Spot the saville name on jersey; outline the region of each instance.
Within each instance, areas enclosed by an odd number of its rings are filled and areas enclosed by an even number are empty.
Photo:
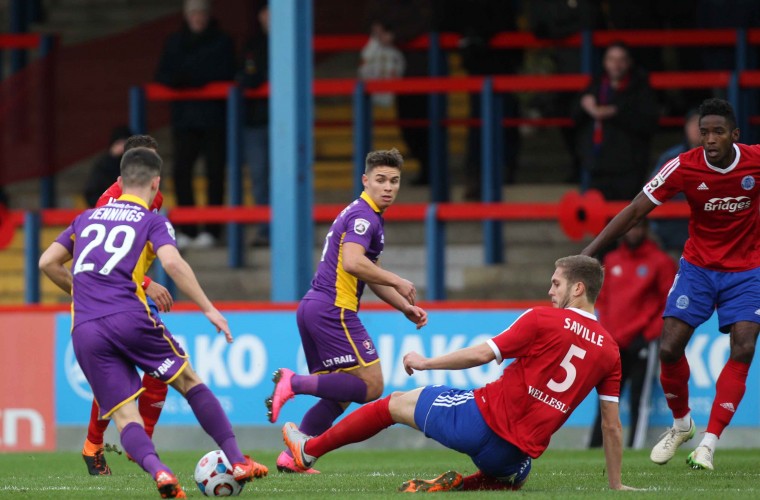
[[[603,346],[604,335],[599,335],[580,323],[569,318],[565,318],[564,324],[564,328],[569,330],[585,340],[586,340],[595,345],[599,346]]]

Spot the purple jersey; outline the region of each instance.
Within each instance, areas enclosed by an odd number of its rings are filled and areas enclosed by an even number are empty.
[[[342,264],[343,252],[343,243],[350,242],[360,244],[366,251],[365,256],[376,263],[384,247],[383,219],[380,210],[365,192],[360,197],[345,208],[334,221],[326,237],[322,255],[309,290],[304,298],[326,302],[342,308],[357,311],[365,283],[345,271]]]
[[[88,210],[79,215],[66,230],[55,240],[66,247],[73,256],[71,271],[73,276],[72,298],[73,306],[72,328],[89,320],[124,311],[149,311],[145,293],[141,285],[146,271],[154,257],[157,249],[164,245],[176,245],[173,226],[164,216],[151,212],[143,200],[133,195],[122,195],[119,199],[102,207]]]

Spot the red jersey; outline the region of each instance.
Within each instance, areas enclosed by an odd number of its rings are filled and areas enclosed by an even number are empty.
[[[600,399],[618,402],[621,377],[621,366],[618,345],[592,314],[573,308],[564,309],[547,307],[540,307],[526,311],[505,331],[488,341],[499,363],[506,358],[516,358],[505,370],[498,380],[474,391],[475,400],[485,421],[492,430],[533,458],[540,456],[549,444],[552,434],[557,431],[593,388],[597,389]]]
[[[99,197],[95,206],[97,208],[103,206],[116,200],[122,195],[122,190],[117,181],[115,182]],[[154,212],[158,212],[162,208],[163,198],[162,194],[159,189],[149,209]]]
[[[689,236],[682,257],[692,264],[711,270],[725,272],[746,271],[760,266],[760,240],[757,233],[760,228],[760,214],[758,204],[760,189],[757,185],[757,180],[760,176],[760,146],[739,144],[734,144],[736,155],[735,161],[723,170],[709,164],[705,158],[703,148],[699,147],[683,153],[663,166],[658,173],[644,188],[644,192],[653,203],[660,205],[678,193],[683,192],[690,206]]]
[[[644,240],[640,246],[632,249],[624,243],[604,256],[605,280],[596,304],[599,320],[614,337],[620,348],[625,349],[639,335],[643,335],[645,340],[651,341],[659,337],[663,323],[662,316],[666,299],[676,272],[676,266],[671,257],[650,240]]]

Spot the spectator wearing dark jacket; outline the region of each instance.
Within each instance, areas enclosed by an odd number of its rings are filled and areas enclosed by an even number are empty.
[[[583,188],[598,189],[608,200],[630,200],[640,191],[650,168],[650,140],[656,130],[658,117],[657,102],[648,80],[648,75],[634,66],[628,48],[620,43],[614,43],[606,49],[603,62],[604,71],[601,76],[596,77],[582,94],[574,112],[574,118],[577,129],[578,151],[583,171]]]
[[[196,101],[173,101],[171,106],[174,154],[174,179],[177,204],[181,206],[195,206],[193,186],[193,166],[200,156],[204,157],[207,182],[207,205],[219,205],[223,204],[226,155],[225,130],[225,101],[200,100]],[[155,77],[156,81],[175,88],[186,88],[201,87],[211,82],[233,80],[235,73],[235,60],[233,39],[218,28],[217,22],[210,17],[210,4],[208,0],[184,0],[184,22],[180,31],[168,36]],[[206,231],[199,232],[199,228],[191,225],[178,226],[177,242],[180,249],[191,244],[197,248],[207,248],[214,245],[220,234],[221,225],[208,226]]]

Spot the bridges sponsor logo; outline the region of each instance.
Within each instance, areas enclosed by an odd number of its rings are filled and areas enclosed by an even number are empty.
[[[732,213],[748,209],[751,205],[751,199],[746,196],[739,196],[737,197],[712,198],[705,203],[704,208],[705,212],[726,211]]]

